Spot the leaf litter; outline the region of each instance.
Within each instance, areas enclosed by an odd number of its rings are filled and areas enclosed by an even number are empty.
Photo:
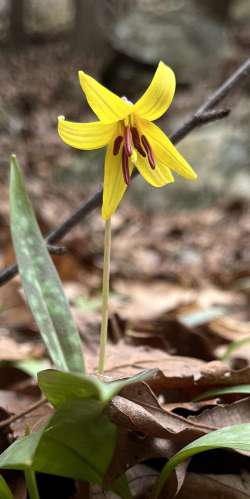
[[[119,437],[114,456],[106,477],[107,483],[126,469],[138,470],[142,477],[157,475],[163,463],[189,442],[213,430],[236,423],[249,422],[249,399],[246,394],[232,394],[226,397],[216,397],[204,402],[194,402],[194,398],[212,388],[250,384],[250,350],[248,346],[235,351],[227,361],[219,360],[230,342],[250,336],[249,309],[249,256],[246,248],[249,235],[249,204],[237,200],[234,208],[229,204],[201,210],[195,213],[144,214],[126,204],[114,220],[109,337],[106,380],[131,376],[145,369],[157,368],[157,372],[149,382],[127,388],[112,400],[108,409],[111,418],[119,426]],[[19,368],[17,362],[43,359],[46,354],[22,295],[19,278],[0,288],[1,333],[0,344],[0,422],[32,406],[41,396],[34,378]],[[103,227],[99,217],[94,214],[86,224],[77,227],[64,241],[67,251],[66,255],[54,257],[85,347],[89,372],[95,372],[97,366],[101,272]],[[58,90],[58,81],[48,81],[48,91],[36,92],[35,87],[41,81],[38,73],[33,93],[29,98],[34,108],[28,124],[23,121],[22,126],[27,128],[30,136],[26,153],[29,190],[35,201],[36,212],[43,232],[47,233],[83,199],[82,189],[74,185],[74,197],[68,188],[62,189],[52,182],[48,189],[48,179],[52,178],[51,165],[57,156],[64,166],[71,158],[65,159],[65,149],[54,138],[54,115],[60,114],[59,110],[51,109],[51,114],[44,116],[44,130],[40,130],[51,145],[42,163],[38,161],[44,154],[37,136],[32,137],[31,131],[41,114],[37,100],[39,94],[43,104],[51,103],[51,96]],[[249,458],[237,452],[226,452],[230,457],[230,473],[225,474],[219,451],[213,455],[216,462],[216,474],[212,473],[209,452],[203,459],[203,468],[201,472],[196,458],[176,469],[167,493],[171,495],[182,484],[177,498],[189,499],[202,494],[204,499],[212,496],[216,499],[242,499],[250,496]],[[27,422],[31,428],[39,428],[51,414],[51,406],[45,405],[0,430],[0,444],[3,451],[15,437],[23,434]],[[12,263],[13,255],[8,226],[8,202],[7,189],[3,184],[1,196],[0,236],[1,246],[0,258],[2,266]],[[142,499],[148,495],[153,483],[149,481],[134,492],[135,497]],[[16,96],[10,75],[6,99],[12,110]],[[17,85],[23,85],[24,73],[20,67]],[[68,112],[78,113],[76,98]],[[21,136],[14,137],[20,151],[23,146]],[[16,493],[16,499],[25,497],[21,486]],[[7,157],[9,145],[6,141],[3,150]],[[63,79],[68,79],[64,68]],[[30,53],[29,64],[34,60]],[[83,196],[89,195],[86,187]]]

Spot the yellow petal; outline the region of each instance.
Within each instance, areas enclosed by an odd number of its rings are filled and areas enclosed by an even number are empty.
[[[109,219],[116,210],[126,190],[127,186],[124,180],[122,170],[122,164],[121,149],[119,154],[115,156],[113,154],[113,146],[111,142],[108,146],[105,159],[104,182],[103,199],[102,212],[102,216],[105,220]],[[130,174],[131,175],[133,167],[130,160],[129,166]]]
[[[97,149],[102,147],[106,145],[111,139],[113,137],[115,125],[113,124],[105,124],[100,122],[86,123],[78,123],[66,121],[62,115],[58,119],[58,131],[59,135],[65,143],[73,147],[84,150],[88,150]]]
[[[137,168],[146,181],[155,187],[161,187],[169,183],[175,182],[172,175],[170,170],[165,166],[161,164],[157,163],[155,169],[152,169],[149,164],[147,159],[138,154],[137,156],[136,165]]]
[[[167,66],[162,62],[160,62],[155,73],[153,78],[149,86],[146,91],[142,96],[136,103],[133,110],[137,114],[148,120],[152,121],[157,119],[165,113],[169,107],[172,101],[175,91],[176,82],[174,73],[171,68]]]
[[[125,118],[130,112],[131,114],[132,106],[102,85],[93,78],[82,71],[79,71],[79,76],[80,82],[82,89],[86,96],[88,102],[90,106],[94,112],[102,122],[107,123],[111,123]]]
[[[165,134],[161,130],[158,126],[146,120],[137,118],[138,125],[137,125],[140,131],[140,134],[144,134],[148,140],[151,146],[156,162],[160,165],[164,165],[189,180],[195,180],[197,177],[197,175],[192,168],[184,158],[177,150],[175,147]]]

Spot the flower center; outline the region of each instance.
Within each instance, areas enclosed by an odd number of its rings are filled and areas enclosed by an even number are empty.
[[[144,134],[141,135],[136,127],[130,125],[123,125],[123,135],[119,135],[115,138],[113,146],[113,155],[115,156],[119,154],[122,145],[122,168],[124,180],[127,185],[129,184],[130,180],[129,163],[129,159],[133,153],[133,148],[137,150],[141,156],[146,157],[151,168],[155,169],[156,165],[153,152],[150,144],[148,140]]]

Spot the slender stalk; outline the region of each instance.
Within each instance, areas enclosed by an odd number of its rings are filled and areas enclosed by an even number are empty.
[[[111,218],[105,221],[104,252],[103,276],[102,297],[102,319],[101,323],[100,346],[98,371],[101,375],[104,371],[105,363],[105,358],[107,338],[108,318],[109,287],[110,273],[110,262],[111,240]]]
[[[40,497],[37,485],[35,472],[30,469],[27,469],[24,471],[26,484],[30,499],[40,499]]]

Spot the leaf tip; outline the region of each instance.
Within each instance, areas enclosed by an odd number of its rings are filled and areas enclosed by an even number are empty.
[[[18,163],[16,154],[12,153],[14,154],[11,154],[10,159],[10,163],[11,169],[18,169]]]

